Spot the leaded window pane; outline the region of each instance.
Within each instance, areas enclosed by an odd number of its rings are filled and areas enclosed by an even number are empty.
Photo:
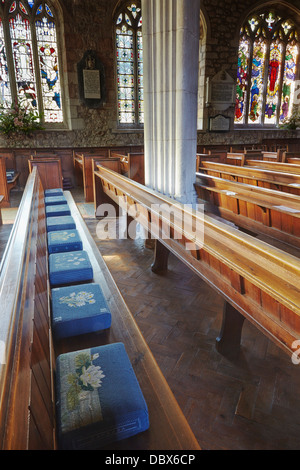
[[[0,20],[0,101],[6,107],[10,106],[11,102],[17,98],[21,106],[41,112],[45,123],[63,123],[63,116],[60,75],[55,16],[50,3],[40,0],[29,0],[15,1],[7,0],[7,11]],[[5,26],[9,34],[10,45],[4,43],[7,39],[4,34]],[[7,55],[11,51],[12,59],[8,60]],[[9,70],[9,64],[13,64],[13,70]]]
[[[294,101],[295,81],[299,49],[297,28],[294,22],[288,18],[284,18],[272,10],[248,17],[241,29],[239,46],[235,114],[235,124],[270,124],[275,125],[286,122],[290,117]]]
[[[120,124],[140,124],[144,123],[143,106],[143,55],[141,25],[141,10],[139,6],[134,3],[124,6],[124,10],[118,14],[116,22],[116,61],[117,83],[118,109],[118,120]]]

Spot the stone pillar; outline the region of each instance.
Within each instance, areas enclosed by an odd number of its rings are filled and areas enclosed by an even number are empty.
[[[195,177],[197,142],[197,103],[198,81],[199,44],[200,0],[142,0],[143,36],[144,90],[144,136],[145,158],[145,177],[146,185],[183,203],[195,203],[195,193],[193,185]]]

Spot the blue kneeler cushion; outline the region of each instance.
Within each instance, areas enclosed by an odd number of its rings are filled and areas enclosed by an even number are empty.
[[[72,216],[58,216],[56,217],[47,217],[46,220],[46,226],[47,232],[73,229],[77,228],[74,220]]]
[[[106,329],[111,326],[111,313],[108,306],[100,285],[94,283],[84,284],[51,289],[52,319],[52,328],[53,334],[56,339],[60,339],[98,331]]]
[[[59,205],[50,205],[45,207],[46,217],[51,217],[64,216],[71,215],[71,212],[69,207],[68,204],[63,204]]]
[[[149,428],[149,419],[147,405],[132,367],[123,343],[113,343],[85,350],[69,352],[58,356],[56,364],[56,402],[57,408],[59,448],[63,450],[93,450],[98,449],[110,443],[133,436]]]
[[[74,230],[53,231],[49,232],[47,236],[48,242],[48,254],[63,252],[74,251],[78,251],[83,249],[82,241],[78,232],[75,228]]]
[[[61,188],[54,188],[52,189],[47,189],[44,191],[44,195],[45,197],[52,196],[63,196],[63,189]]]
[[[86,251],[82,250],[83,251],[75,251],[64,253],[53,253],[49,255],[49,278],[51,286],[57,285],[69,284],[78,282],[91,281],[93,278],[93,269],[90,260]]]
[[[66,197],[62,195],[63,196],[48,196],[44,198],[45,204],[46,206],[55,205],[63,205],[61,204],[67,205],[67,201]]]

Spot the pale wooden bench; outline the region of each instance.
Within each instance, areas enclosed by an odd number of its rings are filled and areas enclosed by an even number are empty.
[[[281,173],[267,169],[259,168],[254,168],[249,166],[244,166],[238,167],[233,165],[216,163],[205,161],[199,170],[200,172],[225,179],[258,186],[285,192],[291,193],[296,195],[300,195],[300,175],[295,174]]]
[[[100,283],[112,315],[112,327],[104,332],[70,338],[62,341],[54,342],[51,329],[51,293],[48,277],[48,263],[45,215],[44,190],[36,166],[30,174],[9,240],[1,262],[0,273],[0,302],[3,307],[0,312],[0,345],[5,345],[5,350],[0,362],[0,442],[2,450],[49,450],[56,449],[55,392],[55,359],[61,353],[83,349],[113,342],[123,342],[133,367],[148,406],[150,425],[149,430],[110,446],[115,450],[175,450],[199,450],[199,446],[183,414],[118,289],[69,191],[64,192],[83,244],[83,249],[87,251],[93,268],[94,282]]]
[[[242,166],[245,165],[248,159],[260,159],[262,155],[261,152],[252,152],[248,153],[246,150],[244,153],[240,153],[234,152],[230,153],[228,152],[226,156],[226,163],[238,166]]]
[[[8,181],[7,174],[7,167],[6,160],[7,160],[5,156],[0,156],[0,193],[3,197],[2,203],[2,207],[10,207],[10,192],[17,184],[19,176],[19,172],[14,171],[14,174],[12,178]]]
[[[94,172],[95,186],[99,186],[99,191],[126,210],[137,214],[137,220],[148,232],[156,237],[155,257],[152,269],[156,272],[166,269],[169,250],[220,294],[225,299],[223,323],[220,335],[217,339],[218,351],[232,356],[238,354],[240,345],[243,322],[245,318],[254,324],[268,337],[281,347],[291,356],[293,349],[292,344],[300,335],[300,288],[299,283],[300,259],[265,243],[211,217],[190,209],[177,202],[108,169],[98,165]],[[159,209],[168,205],[173,211],[173,218]],[[182,228],[182,220],[190,221]]]
[[[251,185],[229,181],[216,177],[197,173],[195,187],[198,197],[202,200],[209,203],[206,210],[213,210],[217,208],[215,212],[222,217],[234,223],[238,226],[258,234],[265,234],[295,247],[300,248],[300,196],[296,196],[291,194]]]
[[[248,160],[246,164],[252,167],[253,167],[266,169],[282,173],[285,173],[300,174],[300,158],[299,160],[299,164],[295,163],[289,163],[277,162],[258,160]]]

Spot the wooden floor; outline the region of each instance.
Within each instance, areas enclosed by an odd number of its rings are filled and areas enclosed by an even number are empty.
[[[198,277],[189,270],[171,254],[168,274],[156,275],[150,270],[154,251],[145,247],[144,240],[98,240],[97,235],[97,221],[92,216],[92,206],[82,204],[81,194],[75,191],[74,195],[89,228],[124,298],[135,318],[157,361],[182,409],[202,449],[249,450],[300,450],[300,366],[293,365],[291,358],[263,336],[249,321],[244,323],[241,355],[235,362],[229,360],[217,353],[215,347],[215,340],[220,330],[223,300]],[[0,229],[0,247],[3,247],[8,230],[4,224]]]

